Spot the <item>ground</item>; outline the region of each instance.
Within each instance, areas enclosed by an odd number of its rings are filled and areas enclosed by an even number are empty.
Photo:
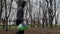
[[[32,28],[28,28],[27,31],[26,29],[24,34],[60,34],[60,27],[52,27],[54,28],[47,27],[41,28],[43,27],[39,28],[41,27],[37,28],[39,27],[34,27]],[[11,29],[7,31],[3,30],[0,30],[0,34],[14,34],[19,30],[15,29]]]

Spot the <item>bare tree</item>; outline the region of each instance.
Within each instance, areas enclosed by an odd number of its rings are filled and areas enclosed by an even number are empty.
[[[6,0],[4,0],[5,4],[5,16],[6,28],[6,32],[7,30],[7,22],[8,24],[7,20],[8,22],[7,15],[7,5]]]
[[[52,0],[50,0],[50,8],[48,8],[49,20],[50,27],[52,28],[53,24],[52,24],[55,14],[55,12],[53,15],[53,8],[52,10],[53,3],[52,5]]]
[[[6,32],[8,29],[7,25],[8,27],[8,19],[10,15],[11,11],[12,3],[13,0],[11,0],[10,6],[9,15],[7,12],[7,5],[6,1],[8,0],[4,0],[5,4],[5,19],[4,20],[6,21],[4,21],[6,24]]]
[[[47,4],[47,10],[45,11],[46,15],[46,28],[48,25],[48,19],[47,21],[48,18],[47,13],[48,15],[47,11],[48,13],[48,0],[46,0]]]
[[[1,22],[1,17],[3,10],[2,11],[3,8],[3,4],[2,6],[3,2],[2,4],[3,0],[0,0],[0,8],[1,6],[0,11],[0,20]]]
[[[43,23],[42,26],[44,27],[44,12],[43,12]],[[44,11],[44,10],[43,10]]]
[[[30,19],[27,19],[28,11],[28,2],[30,1],[27,0],[26,5],[27,9],[26,10],[26,23],[28,26],[28,20]]]
[[[55,16],[55,26],[57,26],[57,22],[56,13],[56,0],[54,0],[54,4]]]

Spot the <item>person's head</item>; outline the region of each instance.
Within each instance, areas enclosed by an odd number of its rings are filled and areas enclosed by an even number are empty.
[[[24,7],[26,3],[26,1],[22,1],[18,2],[18,7],[20,7],[24,8]]]
[[[21,7],[24,8],[24,7],[26,3],[26,1],[22,1]]]

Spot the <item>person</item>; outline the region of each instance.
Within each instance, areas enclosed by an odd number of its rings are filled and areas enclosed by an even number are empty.
[[[17,16],[16,24],[17,26],[22,23],[23,23],[24,12],[23,8],[24,9],[26,2],[27,1],[21,1],[18,3],[18,7]],[[16,34],[24,34],[24,30],[22,31],[19,30]]]

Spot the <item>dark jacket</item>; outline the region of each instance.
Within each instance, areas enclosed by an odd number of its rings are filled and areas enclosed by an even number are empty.
[[[23,22],[24,12],[24,10],[23,10],[26,3],[26,1],[20,1],[18,5],[17,17],[16,24],[18,25]]]

